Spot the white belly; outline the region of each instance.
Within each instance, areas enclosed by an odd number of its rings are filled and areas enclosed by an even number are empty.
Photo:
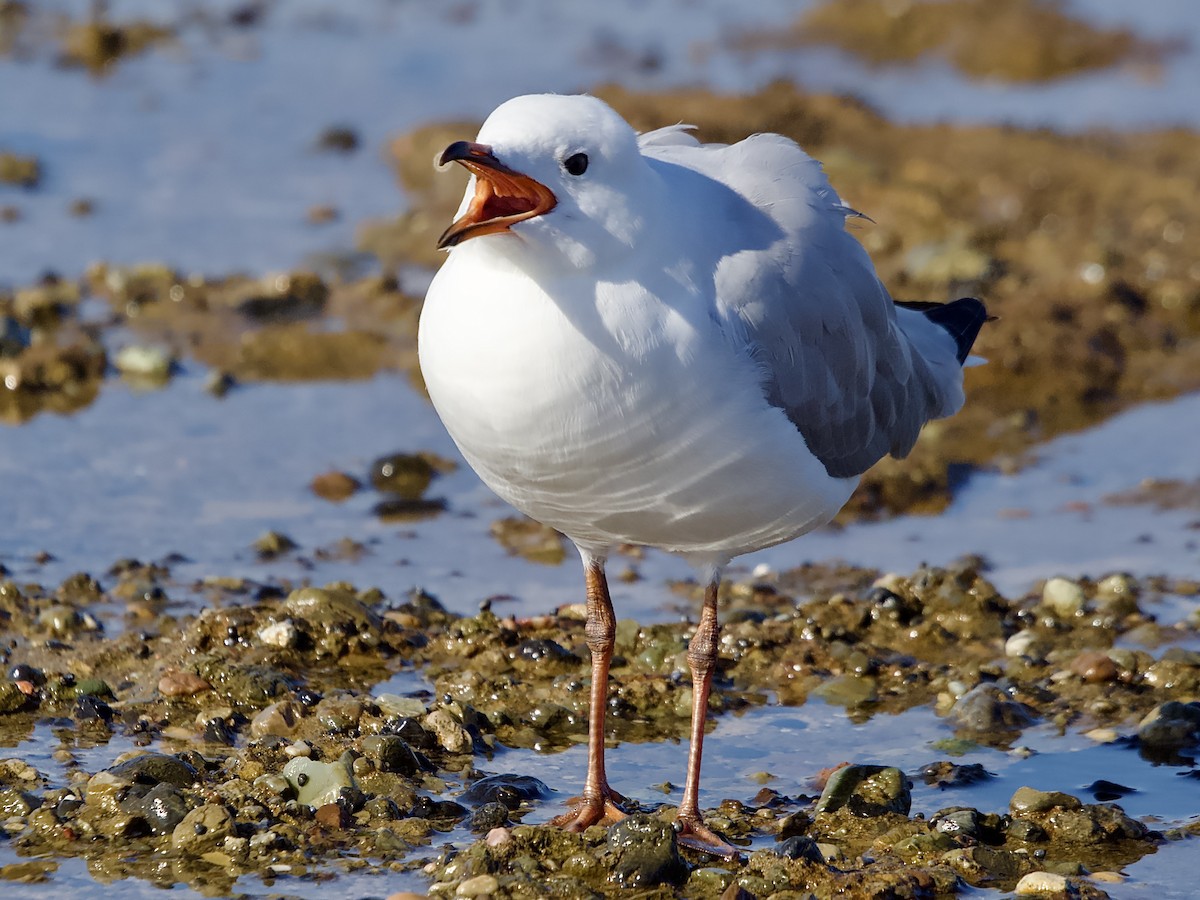
[[[611,326],[594,306],[567,313],[517,271],[498,274],[481,287],[452,256],[435,278],[420,319],[419,354],[426,385],[439,415],[469,463],[498,495],[530,516],[557,529],[593,553],[624,542],[658,547],[719,564],[738,554],[788,540],[828,521],[848,498],[856,479],[831,479],[783,413],[768,406],[749,366],[717,334],[694,329],[673,310],[652,302],[621,310],[622,330]]]

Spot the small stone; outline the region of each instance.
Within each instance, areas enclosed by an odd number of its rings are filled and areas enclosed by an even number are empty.
[[[191,855],[197,856],[223,845],[226,838],[234,835],[234,819],[225,807],[217,804],[206,804],[192,810],[181,820],[172,833],[172,847]]]
[[[297,757],[288,762],[281,773],[295,789],[297,802],[304,805],[319,807],[337,800],[343,789],[356,787],[351,770],[341,759],[327,763],[304,757]]]
[[[1023,656],[1032,655],[1031,651],[1037,643],[1038,639],[1036,632],[1027,630],[1019,631],[1014,635],[1004,642],[1004,654],[1010,659],[1019,659]]]
[[[1035,717],[1027,707],[1012,699],[994,684],[981,683],[958,699],[948,716],[961,727],[975,735],[986,736],[1007,737],[1033,723]]]
[[[307,741],[299,740],[284,749],[285,755],[294,758],[309,757],[312,752],[312,747]]]
[[[1081,678],[1086,683],[1103,683],[1116,680],[1118,673],[1118,669],[1114,661],[1103,651],[1085,650],[1078,654],[1070,665],[1070,671]]]
[[[1014,793],[1009,804],[1010,811],[1015,815],[1025,815],[1041,813],[1057,808],[1078,809],[1081,805],[1081,801],[1067,793],[1041,791],[1023,785]]]
[[[336,802],[329,802],[318,807],[314,817],[318,824],[330,829],[342,829],[348,827],[353,820],[349,812],[340,804]]]
[[[910,782],[899,768],[867,765],[851,765],[839,769],[831,775],[815,808],[817,813],[831,812],[846,806],[855,815],[868,817],[894,811],[907,816],[911,808]]]
[[[1048,580],[1044,585],[1042,599],[1043,605],[1059,619],[1064,620],[1072,618],[1082,612],[1085,602],[1085,597],[1082,587],[1078,584],[1067,579],[1055,577]]]
[[[1154,709],[1143,719],[1138,728],[1138,738],[1142,744],[1150,747],[1174,749],[1188,745],[1200,738],[1200,703],[1195,702],[1185,703],[1177,701],[1167,701]]]
[[[485,843],[490,847],[494,848],[502,846],[508,843],[512,838],[511,830],[506,827],[497,827],[491,829],[487,834],[485,838]]]
[[[207,690],[211,689],[211,684],[205,679],[193,672],[170,669],[163,674],[158,683],[158,690],[165,697],[175,697],[192,696]]]
[[[285,620],[271,623],[260,629],[257,633],[258,640],[263,644],[283,649],[295,648],[299,641],[299,632],[295,624],[289,618]]]
[[[299,716],[293,703],[289,701],[279,701],[266,707],[253,717],[250,724],[250,737],[257,739],[269,735],[285,737],[292,735],[298,726]]]
[[[1040,871],[1026,874],[1015,885],[1015,894],[1020,895],[1044,894],[1053,895],[1065,895],[1068,890],[1068,882],[1065,876],[1048,872]]]
[[[114,363],[119,372],[124,376],[141,381],[152,382],[164,382],[169,379],[174,362],[170,354],[160,348],[155,347],[131,345],[123,348],[116,354]]]
[[[270,560],[297,549],[298,545],[287,535],[274,531],[268,531],[253,542],[253,548],[259,559]]]
[[[677,837],[672,827],[666,822],[652,815],[639,813],[627,817],[610,829],[607,838],[607,846],[616,857],[612,875],[623,887],[652,887],[663,884],[681,885],[689,871],[679,853]]]
[[[489,897],[495,894],[499,889],[499,880],[493,875],[485,874],[464,880],[459,884],[455,891],[457,897],[471,898],[480,897]]]
[[[107,770],[109,774],[135,783],[148,784],[168,784],[178,788],[187,788],[201,780],[200,774],[194,766],[176,756],[151,752],[135,756],[111,767]]]
[[[440,746],[450,753],[461,753],[468,752],[473,745],[470,736],[459,722],[448,712],[442,709],[435,709],[426,716],[422,723],[436,738]]]
[[[315,494],[323,499],[333,502],[341,502],[349,498],[361,488],[361,483],[352,476],[347,473],[339,471],[330,471],[315,476],[310,484],[310,488]]]

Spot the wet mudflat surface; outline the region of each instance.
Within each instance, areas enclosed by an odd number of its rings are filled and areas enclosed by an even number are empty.
[[[345,9],[314,2],[284,5],[205,4],[181,15],[130,1],[91,21],[84,4],[0,4],[0,450],[0,868],[6,896],[79,896],[112,883],[127,897],[159,893],[378,896],[404,891],[450,896],[588,895],[723,896],[890,895],[1190,896],[1198,817],[1200,468],[1194,448],[1200,416],[1200,271],[1190,247],[1196,233],[1195,24],[1180,3],[1138,11],[1096,0],[1055,9],[1014,1],[990,19],[963,3],[951,22],[919,4],[836,19],[836,4],[656,7],[566,15],[535,3],[436,10],[388,2]],[[930,430],[911,460],[879,466],[837,526],[738,562],[725,601],[726,634],[701,798],[711,821],[750,854],[741,866],[648,851],[673,844],[661,823],[680,797],[689,693],[682,654],[698,601],[685,566],[660,554],[630,550],[612,565],[621,659],[614,671],[611,778],[644,814],[618,832],[565,837],[544,826],[582,782],[586,684],[578,566],[556,536],[515,519],[461,463],[421,393],[413,342],[422,289],[438,259],[429,249],[462,188],[436,181],[426,160],[514,92],[595,88],[641,127],[691,120],[710,141],[780,129],[821,157],[845,197],[873,218],[858,231],[897,297],[981,295],[1002,318],[983,334],[963,416]],[[516,66],[489,64],[498,35],[518,34],[544,49]],[[986,40],[1011,29],[1035,51],[988,70]],[[1044,14],[1079,16],[1069,47],[1048,40]],[[893,57],[867,50],[860,27],[883,16]],[[853,92],[879,108],[816,92]]]

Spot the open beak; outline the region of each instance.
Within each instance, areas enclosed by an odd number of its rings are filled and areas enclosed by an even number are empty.
[[[553,209],[557,201],[551,190],[532,178],[507,167],[494,156],[490,146],[459,140],[445,149],[439,158],[439,165],[457,161],[476,176],[475,193],[465,214],[451,224],[437,241],[438,250],[452,247],[467,239],[508,230],[512,224],[543,214]]]

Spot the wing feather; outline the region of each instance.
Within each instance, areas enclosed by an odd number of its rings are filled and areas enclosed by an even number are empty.
[[[723,252],[715,276],[715,313],[733,339],[742,342],[761,367],[766,400],[783,410],[833,477],[857,476],[887,454],[902,456],[910,451],[924,422],[954,412],[962,402],[961,379],[954,340],[921,314],[898,309],[879,280],[865,250],[845,228],[846,219],[857,214],[841,201],[816,162],[791,141],[778,135],[756,135],[731,146],[701,145],[680,126],[642,136],[646,156],[689,168],[728,187],[776,223],[776,239]]]

